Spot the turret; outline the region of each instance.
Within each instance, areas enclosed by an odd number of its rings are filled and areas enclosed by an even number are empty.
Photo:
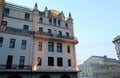
[[[72,22],[73,21],[71,13],[69,13],[69,22]]]
[[[46,6],[44,11],[45,13],[45,17],[48,17],[48,8]]]
[[[36,2],[33,10],[34,15],[35,14],[38,14],[38,7]]]
[[[61,19],[64,20],[65,16],[64,18],[64,14],[62,10],[61,13]]]

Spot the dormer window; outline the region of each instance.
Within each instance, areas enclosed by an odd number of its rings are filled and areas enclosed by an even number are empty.
[[[39,19],[40,24],[41,23],[43,23],[43,18],[41,16]]]
[[[68,29],[68,23],[65,23],[65,28]]]

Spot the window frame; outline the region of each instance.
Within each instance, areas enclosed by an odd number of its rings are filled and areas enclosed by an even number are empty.
[[[62,53],[62,43],[57,43],[57,52]]]
[[[25,13],[24,19],[28,21],[29,19],[30,21],[30,14],[29,13]]]
[[[48,57],[48,66],[54,66],[54,57]]]
[[[38,42],[38,51],[42,51],[42,42]]]
[[[15,48],[15,45],[16,39],[10,39],[9,48]]]
[[[48,52],[54,52],[54,42],[48,42]]]
[[[27,40],[22,40],[21,47],[21,49],[26,49],[27,45]]]
[[[61,57],[57,57],[57,66],[63,66],[63,58]]]

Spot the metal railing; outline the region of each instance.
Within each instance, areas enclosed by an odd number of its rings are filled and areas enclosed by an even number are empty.
[[[34,33],[42,36],[48,36],[53,38],[57,38],[66,39],[77,40],[77,38],[75,37],[63,35],[55,34],[54,33],[42,32],[37,31],[37,32]]]
[[[4,31],[13,32],[17,33],[15,32],[25,34],[32,35],[36,34],[42,36],[47,36],[52,38],[65,39],[76,40],[77,42],[77,38],[75,37],[63,35],[55,34],[54,33],[42,32],[38,31],[36,32],[28,30],[22,29],[12,27],[8,27],[5,29],[0,29],[0,31]]]

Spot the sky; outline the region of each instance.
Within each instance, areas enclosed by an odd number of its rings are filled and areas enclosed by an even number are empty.
[[[115,47],[113,43],[112,42],[114,38],[118,35],[120,35],[120,0],[6,0],[6,2],[14,3],[20,5],[25,6],[29,8],[33,8],[36,2],[38,5],[38,7],[40,11],[43,11],[46,6],[49,8],[47,9],[54,9],[64,13],[67,18],[70,11],[71,15],[72,13],[72,17],[74,20],[74,33],[77,38],[79,42],[76,46],[76,51],[77,63],[78,65],[81,64],[90,57],[93,56],[103,56],[105,55],[110,58],[117,58]]]

